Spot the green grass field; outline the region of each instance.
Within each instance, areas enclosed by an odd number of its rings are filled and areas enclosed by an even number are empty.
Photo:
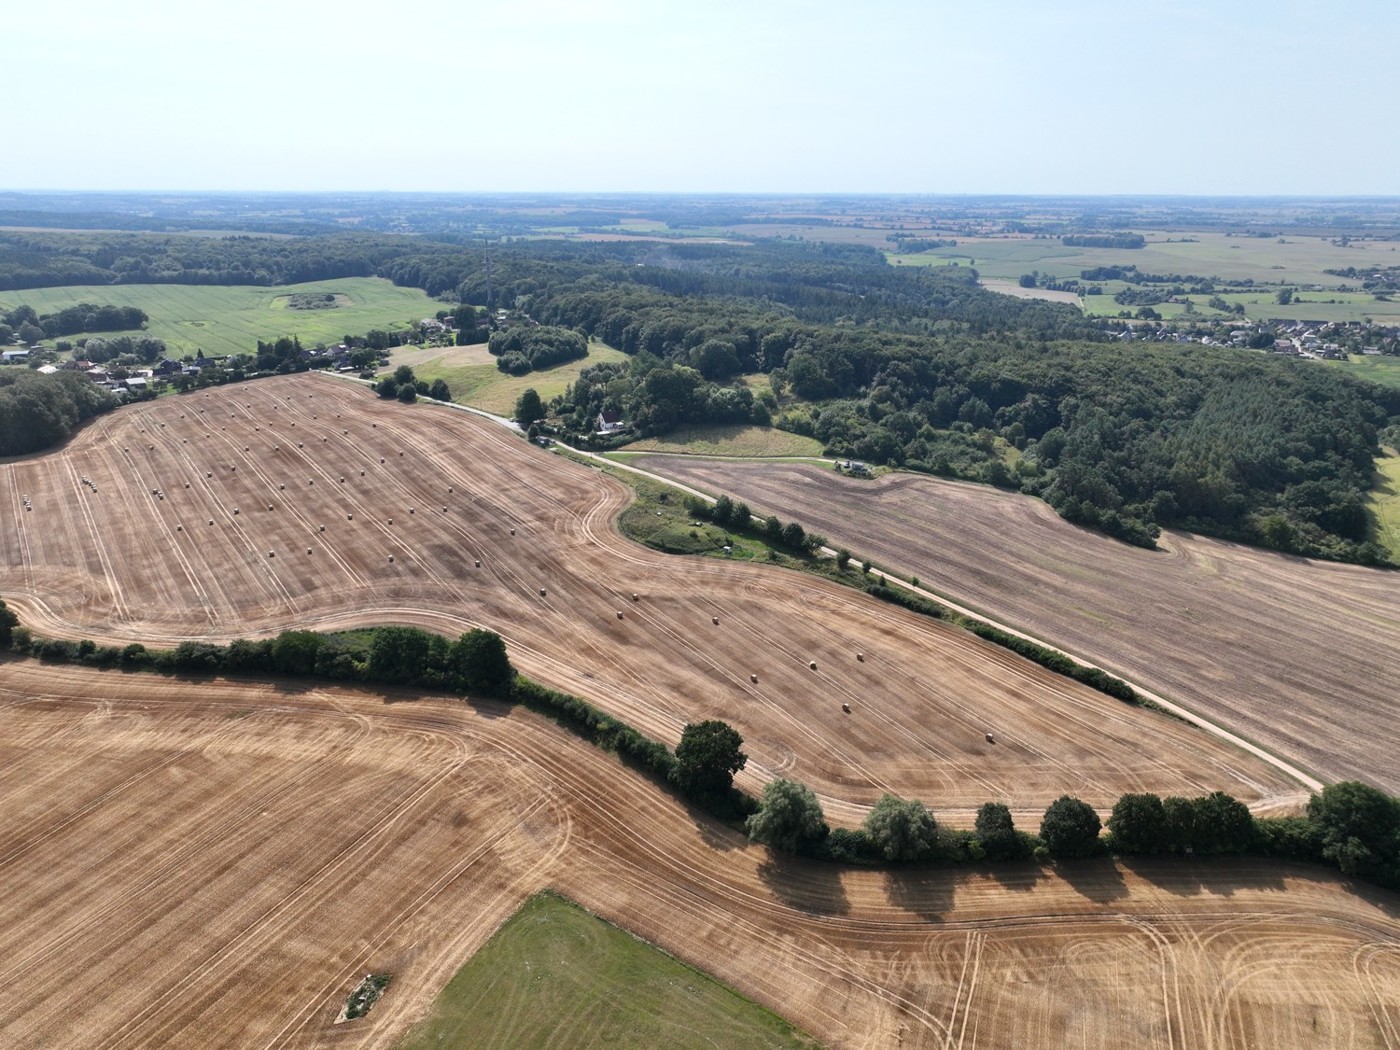
[[[1377,461],[1377,481],[1368,498],[1369,510],[1372,517],[1373,535],[1376,542],[1387,549],[1396,560],[1400,562],[1400,452],[1390,448],[1385,448],[1386,455]]]
[[[1400,357],[1390,356],[1372,356],[1350,355],[1346,362],[1333,362],[1334,366],[1342,368],[1357,376],[1391,388],[1400,389]]]
[[[626,452],[657,452],[752,458],[819,457],[822,453],[822,444],[816,439],[767,427],[737,424],[680,427],[661,438],[648,438],[623,446]]]
[[[518,377],[511,376],[498,370],[494,360],[483,346],[420,350],[395,349],[387,372],[405,363],[413,367],[417,378],[430,382],[442,378],[448,385],[456,402],[508,417],[513,414],[516,401],[524,390],[533,387],[545,402],[562,393],[576,380],[583,369],[594,364],[629,360],[625,354],[603,343],[591,341],[588,357]]]
[[[712,979],[551,893],[531,898],[451,980],[427,1016],[408,1033],[398,1050],[437,1050],[442,1047],[500,1048],[507,1050],[530,1047],[697,1048],[814,1047],[818,1045],[781,1019]]]
[[[397,287],[387,280],[376,278],[347,278],[336,280],[275,287],[237,286],[142,285],[71,286],[0,293],[0,310],[27,303],[42,314],[83,302],[138,307],[150,316],[146,333],[164,340],[172,357],[184,356],[202,348],[210,356],[254,352],[258,340],[270,341],[282,336],[296,335],[306,345],[340,342],[344,335],[361,335],[372,329],[402,329],[434,314],[441,305],[417,289]],[[286,308],[291,294],[326,291],[344,297],[345,304],[334,309],[307,311]]]

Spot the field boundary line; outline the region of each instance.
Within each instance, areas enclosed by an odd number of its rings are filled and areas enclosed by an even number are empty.
[[[1122,680],[1142,697],[1167,713],[1179,718],[1260,759],[1296,781],[1311,792],[1320,792],[1326,785],[1300,767],[1237,734],[1224,726],[1129,680]],[[996,620],[921,586],[917,587],[900,578],[872,566],[870,574],[892,586],[897,586],[915,595],[938,603],[961,616],[984,624],[1065,657],[1079,666],[1102,668],[1102,666]],[[580,450],[559,443],[562,447],[579,456],[657,481],[714,504],[717,500],[709,494],[658,474],[598,454]],[[822,556],[836,558],[837,551],[830,547],[821,547]],[[1269,800],[1261,800],[1260,806]]]

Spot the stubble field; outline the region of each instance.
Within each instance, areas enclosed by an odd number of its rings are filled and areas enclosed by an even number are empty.
[[[722,491],[815,529],[879,565],[918,575],[925,585],[1074,652],[1235,729],[1329,780],[1361,778],[1392,793],[1400,792],[1400,725],[1395,709],[1400,650],[1400,576],[1392,572],[1312,561],[1178,532],[1165,533],[1158,552],[1127,546],[1063,521],[1042,501],[981,486],[902,473],[859,482],[808,465],[721,463],[676,457],[649,457],[632,463],[708,491]]]
[[[11,1046],[393,1047],[453,972],[530,893],[549,885],[776,1010],[834,1047],[1394,1047],[1400,1039],[1400,922],[1395,897],[1288,865],[1086,862],[1061,868],[881,873],[775,859],[544,720],[500,705],[360,692],[215,680],[190,681],[6,661],[0,681],[0,801],[8,817],[0,829],[0,969],[7,995],[0,1040]],[[364,973],[389,971],[395,980],[365,1020],[335,1024],[344,997]]]
[[[719,717],[740,729],[751,761],[740,782],[752,791],[776,774],[810,783],[836,822],[853,825],[885,790],[926,801],[940,814],[966,824],[982,801],[1004,800],[1025,819],[1066,791],[1104,808],[1127,790],[1193,795],[1220,788],[1248,802],[1279,801],[1297,788],[1271,767],[1171,718],[1121,704],[973,637],[809,576],[759,566],[667,557],[625,541],[611,525],[629,492],[619,483],[545,452],[492,424],[442,407],[379,402],[358,385],[307,375],[268,380],[128,408],[94,422],[60,452],[0,466],[0,592],[41,635],[154,643],[269,635],[288,628],[330,629],[403,622],[453,635],[476,625],[500,631],[517,666],[535,679],[586,698],[672,746],[687,722]]]

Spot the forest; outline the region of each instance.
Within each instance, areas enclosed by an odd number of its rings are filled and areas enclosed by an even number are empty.
[[[1176,526],[1308,555],[1384,564],[1388,555],[1367,537],[1366,499],[1380,440],[1396,441],[1400,393],[1321,366],[1230,348],[1114,341],[1070,305],[997,295],[981,288],[972,267],[895,267],[874,247],[771,238],[748,243],[500,241],[489,246],[367,232],[285,238],[0,232],[0,288],[6,281],[63,282],[74,267],[101,269],[107,282],[285,283],[352,275],[377,275],[441,298],[448,316],[472,318],[470,339],[480,339],[477,306],[491,319],[490,347],[502,369],[517,374],[577,357],[592,336],[630,355],[626,363],[593,365],[549,409],[556,424],[579,440],[595,442],[591,424],[603,407],[620,411],[634,434],[654,435],[688,423],[770,422],[820,439],[830,454],[1012,487],[1044,498],[1065,518],[1148,547],[1162,525]]]

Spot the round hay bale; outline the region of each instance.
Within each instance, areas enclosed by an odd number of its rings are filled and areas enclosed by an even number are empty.
[[[813,661],[809,663],[809,668],[814,671],[817,670],[817,662]]]
[[[388,526],[393,524],[393,519],[388,517],[387,522]]]
[[[208,471],[207,473],[206,471],[206,478],[212,478],[212,471]]]
[[[307,554],[310,555],[314,552],[312,548],[307,548],[306,551]]]
[[[274,508],[272,504],[267,504],[267,510],[271,512]]]
[[[344,430],[343,429],[343,434],[346,435],[348,435],[348,429]]]
[[[481,567],[481,562],[478,558],[475,561],[475,565],[476,569]]]
[[[366,471],[362,470],[359,472],[359,476],[363,477],[365,476],[365,472]]]
[[[273,452],[280,452],[280,446],[274,446]]]
[[[616,613],[617,619],[620,620],[624,619],[624,614],[622,610],[617,610]]]
[[[183,526],[181,525],[177,525],[176,530],[178,532],[182,532],[183,530]]]
[[[148,445],[148,450],[154,450],[154,445],[152,445],[154,444]]]
[[[639,601],[639,594],[635,592],[632,595],[632,599],[635,603]]]
[[[208,521],[208,525],[212,526],[215,524],[214,519],[209,519]]]
[[[304,443],[298,441],[297,446],[300,449],[304,447]]]
[[[445,513],[448,511],[448,507],[446,505],[442,506],[442,512]]]
[[[244,450],[245,452],[250,451],[249,446],[245,445]]]
[[[343,476],[340,476],[339,481],[339,482],[343,484],[345,480]]]
[[[454,489],[450,485],[448,489],[447,488],[448,493],[453,493]]]
[[[995,739],[993,733],[986,733],[985,736],[986,741],[991,744],[995,744]]]
[[[392,563],[394,562],[394,558],[393,554],[388,556],[388,560],[391,564]]]
[[[864,654],[860,652],[856,652],[856,658],[858,662],[864,662],[865,658]]]
[[[185,488],[188,489],[192,486],[187,482],[183,484]]]
[[[409,511],[410,515],[413,515],[415,512],[414,508],[410,508]]]
[[[377,428],[377,423],[373,423],[372,426],[373,428]]]
[[[512,527],[510,530],[510,535],[514,536],[516,534],[516,530]]]
[[[851,713],[851,709],[849,703],[842,703],[842,711],[847,714]]]
[[[272,551],[268,551],[268,557],[271,558],[275,557],[275,552]]]
[[[756,684],[758,681],[758,676],[751,673],[749,677],[752,683]]]
[[[285,490],[285,484],[279,484],[279,491]]]
[[[399,453],[399,457],[402,458],[404,457],[404,454],[401,450]]]
[[[347,520],[353,520],[353,514],[347,514]]]
[[[321,525],[317,527],[319,532],[324,532],[325,530],[325,525]]]
[[[379,461],[381,464],[385,464],[385,460],[382,456]]]
[[[717,626],[720,622],[718,616],[712,616],[712,623]]]
[[[233,513],[234,515],[238,515],[240,512],[238,508],[234,508]]]
[[[539,597],[546,597],[546,589],[542,587],[539,590]]]

